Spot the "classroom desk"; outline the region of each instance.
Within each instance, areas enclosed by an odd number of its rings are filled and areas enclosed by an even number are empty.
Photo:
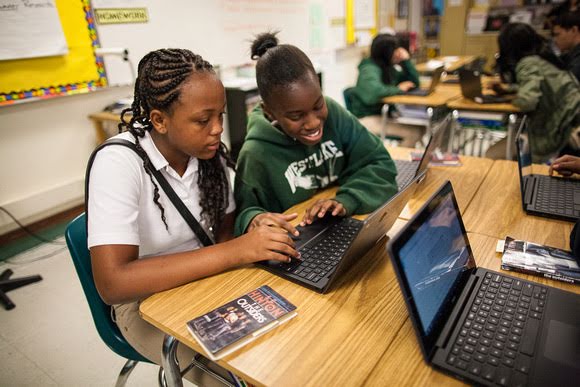
[[[440,62],[445,66],[445,71],[450,73],[456,71],[465,65],[471,63],[478,57],[471,55],[466,56],[453,56],[455,57],[440,56],[432,59],[426,62],[420,63],[415,66],[418,72],[426,74],[433,72],[437,66],[431,65]]]
[[[385,386],[385,381],[394,386],[464,386],[462,382],[434,369],[426,364],[421,353],[412,324],[408,317],[392,343],[371,372],[364,386]],[[552,286],[568,291],[580,294],[580,287],[562,282],[550,280],[543,277],[527,275],[515,272],[500,271],[501,256],[495,252],[497,239],[476,233],[469,233],[468,235],[475,259],[478,266],[497,271],[516,277]],[[401,302],[398,297],[395,302]]]
[[[517,162],[505,160],[495,160],[490,170],[464,214],[463,218],[467,231],[486,235],[498,239],[503,239],[508,236],[554,247],[569,249],[569,236],[574,223],[529,215],[523,211],[522,206],[518,170]],[[548,174],[548,166],[534,164],[532,173],[543,174]]]
[[[448,101],[447,107],[452,110],[452,116],[454,120],[449,142],[449,147],[452,147],[454,139],[457,135],[458,129],[460,125],[458,121],[461,112],[496,113],[500,113],[507,116],[507,144],[513,144],[516,130],[516,122],[517,114],[522,111],[511,103],[479,104],[470,99],[461,96],[461,97]],[[512,160],[513,156],[511,146],[506,146],[506,159]]]
[[[453,186],[461,213],[463,214],[472,201],[481,184],[489,173],[493,164],[493,160],[489,159],[461,155],[460,159],[463,165],[457,166],[433,167],[429,166],[426,179],[420,185],[410,201],[401,213],[400,218],[408,220],[414,215],[427,200],[446,180],[450,180]],[[406,160],[410,159],[410,153],[414,149],[404,148],[393,148],[389,147],[388,149],[393,159],[401,159]]]
[[[105,123],[113,123],[118,124],[120,121],[120,114],[103,111],[100,112],[92,113],[88,117],[93,123],[96,132],[97,144],[100,144],[110,137],[110,136],[105,129]]]

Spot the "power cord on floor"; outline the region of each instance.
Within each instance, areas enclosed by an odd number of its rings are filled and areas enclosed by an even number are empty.
[[[7,210],[4,207],[0,206],[0,210],[1,210],[9,216],[18,226],[32,237],[45,243],[59,245],[66,245],[66,243],[64,242],[56,242],[52,240],[47,239],[37,234],[29,229],[24,225],[17,219]]]

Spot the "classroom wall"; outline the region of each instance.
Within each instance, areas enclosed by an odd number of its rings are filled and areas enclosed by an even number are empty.
[[[169,7],[166,2],[145,0],[151,22],[143,24],[97,26],[102,47],[128,47],[135,68],[141,56],[150,50],[161,47],[185,47],[201,53],[209,62],[225,67],[249,62],[249,31],[255,28],[285,26],[280,35],[281,41],[295,44],[303,48],[318,65],[323,73],[324,92],[343,104],[342,89],[355,83],[362,50],[358,48],[338,48],[330,30],[312,33],[307,27],[312,22],[308,17],[310,11],[321,12],[327,16],[336,13],[332,8],[343,1],[335,0],[313,1],[302,0],[256,1],[256,4],[279,4],[267,12],[263,10],[255,19],[243,20],[252,9],[230,9],[229,14],[219,16],[218,7],[234,3],[239,0],[205,1],[172,0]],[[42,219],[82,203],[84,174],[87,159],[95,145],[95,134],[92,124],[87,117],[90,113],[100,111],[112,101],[132,95],[132,87],[120,86],[86,94],[0,107],[0,204],[26,224]],[[125,63],[116,58],[107,58],[107,67],[112,83],[125,84],[131,80],[131,72]],[[18,227],[4,213],[0,212],[0,235]],[[224,22],[240,15],[233,30],[225,31]],[[293,9],[292,13],[281,14],[274,18],[272,12],[280,12],[285,9]],[[252,1],[238,1],[248,5]],[[233,44],[233,35],[239,43]],[[301,10],[307,13],[295,13]]]

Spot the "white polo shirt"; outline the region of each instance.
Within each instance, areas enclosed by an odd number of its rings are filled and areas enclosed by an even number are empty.
[[[139,245],[139,257],[143,257],[192,250],[203,246],[153,176],[153,178],[159,189],[159,203],[164,207],[168,231],[161,218],[161,211],[153,201],[154,187],[150,177],[145,171],[141,157],[131,149],[120,145],[111,145],[98,152],[91,170],[89,186],[88,221],[88,246],[116,244]],[[184,203],[207,232],[210,227],[201,220],[201,207],[199,203],[200,192],[198,186],[198,158],[191,157],[183,177],[179,176],[156,147],[147,131],[145,136],[139,139],[141,146],[148,155],[154,168],[160,171]],[[232,213],[235,208],[229,173],[225,173],[228,179],[228,191],[229,203],[226,213]],[[127,131],[114,137],[124,139],[134,142],[134,136]]]

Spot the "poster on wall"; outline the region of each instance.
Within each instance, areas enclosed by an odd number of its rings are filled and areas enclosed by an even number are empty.
[[[0,25],[2,25],[2,32],[0,36],[0,60],[8,60],[43,57],[64,55],[68,54],[68,48],[57,9],[54,0],[0,0]]]

